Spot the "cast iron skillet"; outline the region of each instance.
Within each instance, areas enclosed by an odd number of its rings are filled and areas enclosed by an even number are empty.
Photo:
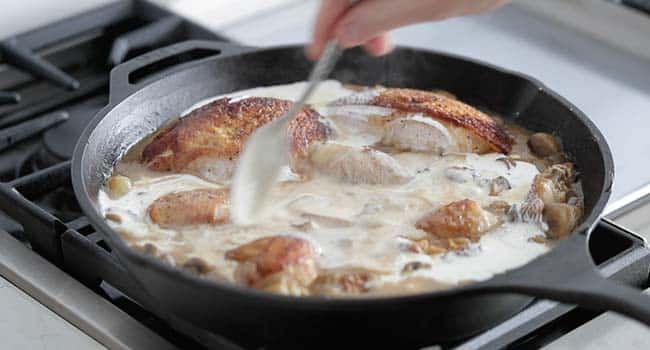
[[[130,146],[199,100],[215,95],[242,89],[304,80],[311,66],[304,58],[302,47],[257,49],[216,42],[189,41],[147,53],[117,67],[111,72],[109,105],[99,112],[80,138],[73,159],[73,185],[82,209],[96,229],[105,236],[116,256],[149,297],[139,296],[140,302],[160,308],[170,317],[179,318],[247,345],[296,346],[361,343],[367,344],[414,346],[449,341],[473,335],[511,316],[527,305],[536,296],[596,309],[610,309],[650,324],[650,300],[634,289],[603,279],[595,268],[587,250],[587,240],[609,197],[613,179],[613,161],[608,147],[602,135],[585,115],[567,101],[531,78],[476,61],[430,51],[402,48],[383,58],[369,58],[359,50],[347,50],[331,76],[347,83],[448,90],[462,99],[488,108],[532,130],[550,132],[560,137],[564,147],[579,169],[585,196],[585,212],[583,221],[572,235],[547,254],[518,269],[499,275],[488,281],[446,291],[394,297],[348,299],[300,298],[275,295],[229,284],[202,279],[130,249],[107,224],[97,210],[97,193],[112,167]],[[154,77],[147,75],[161,67],[173,66],[184,56],[203,56],[207,54],[219,55],[177,65]]]

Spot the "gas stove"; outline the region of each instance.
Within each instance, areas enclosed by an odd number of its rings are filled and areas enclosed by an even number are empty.
[[[205,332],[179,319],[165,315],[152,305],[136,304],[142,290],[131,281],[102,238],[90,225],[79,209],[70,182],[70,159],[76,140],[86,124],[107,103],[109,71],[113,66],[153,49],[186,39],[230,40],[225,37],[151,3],[143,1],[120,1],[5,40],[0,43],[0,213],[0,275],[100,343],[110,348],[241,348],[219,335]],[[599,313],[545,300],[538,300],[509,320],[479,335],[453,344],[430,344],[443,349],[538,348],[596,317]],[[608,220],[602,220],[594,231],[590,245],[591,254],[604,276],[647,289],[650,266],[650,253],[643,238]]]

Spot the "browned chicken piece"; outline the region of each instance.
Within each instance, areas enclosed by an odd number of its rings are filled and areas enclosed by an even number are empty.
[[[498,226],[501,223],[495,215],[481,208],[477,202],[467,199],[453,202],[427,215],[417,221],[416,227],[426,232],[439,238],[458,238],[463,237],[474,241],[478,241],[482,234]]]
[[[393,158],[389,155],[380,151],[366,147],[355,147],[332,143],[327,143],[322,145],[315,145],[312,150],[310,158],[315,170],[323,174],[337,178],[345,182],[352,183],[359,183],[381,185],[401,184],[409,181],[411,177],[406,170]]]
[[[317,256],[316,249],[306,240],[288,235],[276,235],[262,238],[252,241],[227,252],[226,258],[240,262],[235,271],[235,280],[240,283],[251,287],[288,295],[303,295],[308,294],[308,286],[316,278],[318,271],[315,260]]]
[[[232,176],[237,159],[248,137],[259,127],[283,115],[291,107],[292,101],[271,98],[251,97],[237,100],[226,98],[219,99],[195,110],[158,134],[142,150],[142,160],[151,170],[191,173],[202,177],[210,181],[219,182],[227,181]],[[287,133],[289,139],[291,164],[294,171],[298,173],[305,171],[304,166],[309,163],[304,161],[308,154],[308,148],[313,142],[326,140],[330,132],[329,128],[321,122],[319,114],[311,108],[305,107],[288,125]]]
[[[155,200],[148,208],[148,213],[151,220],[162,227],[167,228],[173,228],[191,225],[206,224],[226,224],[229,220],[229,191],[226,189],[199,189],[179,192],[174,192],[163,196]]]
[[[435,120],[444,126],[455,143],[455,149],[449,149],[463,152],[482,153],[494,152],[507,153],[511,150],[514,140],[502,128],[496,121],[484,113],[460,101],[450,98],[444,94],[412,89],[388,88],[373,88],[341,99],[333,102],[333,106],[354,105],[366,105],[383,107],[395,110],[396,112],[393,118],[402,116],[406,114],[419,114]],[[417,143],[417,140],[401,141],[412,146]],[[401,136],[408,137],[408,133]]]
[[[312,295],[351,295],[365,293],[368,289],[366,284],[376,276],[376,274],[366,269],[356,268],[342,268],[338,269],[323,270],[313,282],[310,287]]]

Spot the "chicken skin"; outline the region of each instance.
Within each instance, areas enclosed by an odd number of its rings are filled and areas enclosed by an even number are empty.
[[[227,252],[226,258],[239,262],[235,272],[235,281],[254,288],[290,295],[305,295],[309,293],[307,288],[319,273],[316,264],[317,251],[308,241],[297,237],[282,235],[276,235],[262,238],[252,241]]]
[[[482,235],[500,224],[499,219],[493,214],[481,208],[477,202],[469,199],[462,200],[450,203],[435,211],[426,215],[417,221],[416,228],[423,230],[430,234],[439,238],[466,238],[475,242],[479,240]]]
[[[364,105],[369,107],[368,112],[374,115],[383,115],[387,122],[400,118],[413,119],[413,115],[434,120],[437,124],[427,126],[428,132],[433,133],[442,144],[432,145],[432,140],[412,132],[403,132],[396,135],[395,128],[405,127],[414,128],[409,125],[414,123],[388,125],[385,138],[393,145],[406,145],[406,149],[439,151],[437,150],[468,152],[482,154],[492,152],[507,153],[511,150],[514,140],[500,127],[496,121],[484,113],[462,102],[439,93],[411,89],[389,88],[378,87],[360,92],[337,100],[331,104],[334,108],[339,107]],[[452,142],[447,138],[448,134]]]
[[[396,160],[386,153],[367,147],[354,147],[340,144],[330,143],[322,145],[318,145],[314,147],[311,153],[311,161],[316,171],[326,175],[334,177],[348,183],[358,183],[380,185],[401,184],[410,181],[410,175]]]
[[[274,98],[250,97],[241,99],[222,98],[194,110],[188,115],[155,136],[142,152],[142,160],[151,170],[190,173],[211,181],[221,183],[229,180],[233,173],[237,158],[242,151],[247,138],[259,127],[283,115],[293,102]],[[314,142],[326,140],[330,133],[329,128],[321,122],[319,114],[312,109],[306,107],[289,123],[287,129],[291,165],[294,172],[303,173],[309,146]]]
[[[165,228],[174,228],[192,225],[207,224],[226,224],[229,220],[229,191],[226,189],[198,189],[189,191],[175,192],[163,196],[157,199],[149,206],[147,211],[151,221]]]

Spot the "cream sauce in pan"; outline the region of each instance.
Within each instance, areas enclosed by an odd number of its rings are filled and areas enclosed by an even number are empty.
[[[524,200],[538,171],[534,164],[518,161],[516,167],[507,167],[498,154],[450,154],[439,156],[430,154],[405,152],[393,155],[396,161],[408,170],[414,178],[405,184],[387,186],[346,184],[331,178],[318,176],[308,181],[296,181],[288,167],[280,183],[270,194],[272,206],[269,217],[255,226],[243,228],[228,224],[219,226],[201,225],[174,230],[161,228],[148,219],[147,207],[156,199],[167,193],[202,188],[217,188],[221,186],[187,174],[155,173],[136,163],[123,161],[114,171],[131,178],[132,188],[121,197],[111,196],[105,191],[100,192],[99,201],[103,214],[119,214],[121,222],[109,221],[123,236],[128,243],[134,245],[153,243],[179,265],[189,258],[200,257],[216,268],[208,277],[232,280],[236,262],[225,259],[225,252],[258,238],[281,234],[302,237],[312,242],[320,252],[317,261],[319,268],[364,268],[381,273],[368,287],[379,291],[406,278],[423,277],[423,281],[432,281],[445,285],[488,279],[495,274],[520,266],[548,250],[550,246],[530,241],[532,237],[544,234],[543,229],[536,224],[507,222],[482,236],[479,242],[460,252],[449,252],[432,256],[412,252],[405,248],[406,241],[403,237],[423,237],[427,234],[415,228],[415,222],[424,215],[450,202],[470,198],[487,207],[495,199],[517,204]],[[364,122],[332,116],[325,103],[353,92],[335,81],[326,81],[320,85],[310,102],[328,121],[336,132],[332,142],[356,146],[374,144],[381,136]],[[293,99],[303,90],[304,82],[287,85],[264,87],[234,93],[229,96],[262,96]],[[512,188],[496,196],[490,196],[489,186],[481,185],[480,179],[491,179],[499,176],[506,177]],[[450,179],[445,170],[453,166],[474,168],[478,180],[470,179],[462,183]],[[400,273],[404,265],[416,261],[428,264],[431,268],[418,269],[407,276]],[[404,288],[411,292],[426,290],[427,282]],[[305,230],[306,217],[311,217],[311,230]],[[205,100],[195,105],[190,110],[210,101]]]

